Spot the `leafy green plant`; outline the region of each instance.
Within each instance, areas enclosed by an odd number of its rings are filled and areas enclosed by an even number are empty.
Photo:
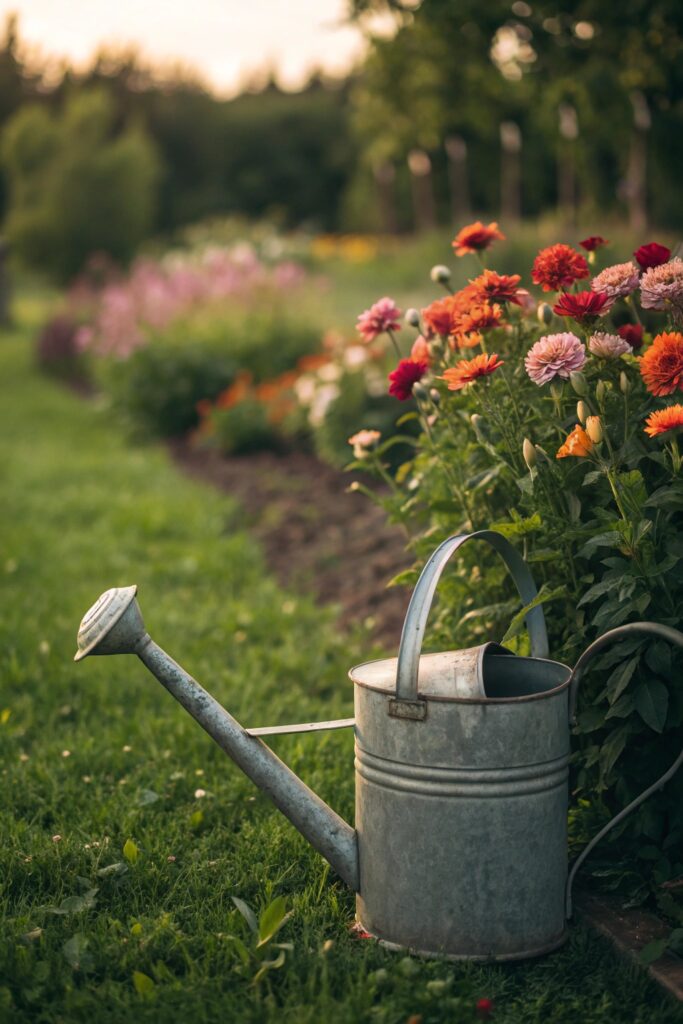
[[[268,904],[258,917],[249,905],[238,897],[232,896],[232,901],[246,923],[251,938],[246,942],[237,934],[229,934],[228,939],[234,946],[240,962],[238,970],[251,978],[251,983],[257,985],[265,979],[269,972],[283,967],[286,961],[286,953],[293,950],[293,943],[274,942],[275,937],[291,916],[291,911],[287,911],[285,897],[277,897]],[[268,959],[273,950],[279,950],[274,957]]]

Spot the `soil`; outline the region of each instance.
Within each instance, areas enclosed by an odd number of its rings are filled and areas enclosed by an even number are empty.
[[[322,602],[336,604],[340,610],[340,626],[346,629],[365,622],[373,638],[390,652],[397,650],[410,592],[405,587],[386,588],[390,579],[412,563],[401,528],[387,524],[385,513],[361,493],[348,490],[354,477],[332,468],[308,453],[294,451],[284,454],[261,452],[239,457],[226,457],[215,451],[197,448],[182,438],[169,443],[174,460],[189,475],[207,481],[234,497],[239,505],[238,522],[256,536],[276,577],[289,588],[314,594]]]

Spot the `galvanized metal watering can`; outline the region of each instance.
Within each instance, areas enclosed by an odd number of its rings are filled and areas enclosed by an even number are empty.
[[[571,719],[581,672],[596,653],[625,634],[647,632],[683,647],[683,632],[652,623],[635,623],[608,632],[585,651],[574,669],[549,659],[543,608],[537,606],[526,615],[532,657],[520,657],[493,642],[468,650],[421,655],[422,642],[436,586],[448,559],[469,539],[486,540],[505,561],[526,607],[538,594],[526,562],[499,533],[482,531],[450,538],[437,549],[425,567],[413,593],[403,629],[398,657],[362,664],[350,670],[355,692],[355,719],[246,730],[147,635],[132,586],[107,591],[82,619],[76,661],[90,654],[135,653],[168,690],[319,851],[357,895],[357,917],[362,927],[390,947],[457,959],[519,959],[543,954],[562,944],[571,910],[571,886],[578,867],[604,834],[672,776],[683,761],[683,752],[665,775],[614,818],[585,849],[568,875],[567,840],[568,770]],[[310,731],[354,725],[356,741],[356,826],[355,831],[305,785],[260,739],[262,735]]]

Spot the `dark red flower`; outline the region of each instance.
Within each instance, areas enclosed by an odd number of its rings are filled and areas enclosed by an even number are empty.
[[[536,256],[532,269],[532,279],[535,284],[541,285],[544,291],[557,291],[570,285],[578,280],[588,278],[590,273],[586,258],[568,245],[559,243],[541,250]]]
[[[553,307],[553,311],[558,315],[571,318],[580,323],[591,322],[608,311],[614,301],[604,292],[583,291],[572,294],[564,293]]]
[[[579,245],[588,252],[592,252],[601,247],[609,244],[609,241],[600,236],[589,236],[589,237],[579,242]]]
[[[476,1011],[478,1019],[485,1020],[491,1019],[494,1007],[492,1000],[485,998],[480,998],[476,1004]]]
[[[671,250],[665,246],[655,242],[651,242],[639,247],[633,254],[641,269],[645,270],[650,268],[659,266],[667,262],[671,256]]]
[[[402,359],[398,364],[395,370],[388,375],[390,382],[389,393],[403,402],[411,398],[414,384],[422,378],[427,371],[429,365],[425,362],[408,359]]]
[[[643,337],[643,325],[628,323],[621,326],[617,329],[617,334],[626,341],[634,350],[642,347]]]

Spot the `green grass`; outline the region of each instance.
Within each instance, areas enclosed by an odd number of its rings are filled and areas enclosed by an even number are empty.
[[[360,656],[359,639],[339,636],[330,613],[274,585],[233,503],[179,476],[161,449],[126,447],[105,409],[83,402],[33,371],[29,342],[40,313],[35,297],[20,312],[26,327],[0,340],[2,527],[0,542],[0,761],[0,914],[0,1022],[119,1022],[402,1022],[419,1013],[424,1023],[472,1021],[474,1000],[485,995],[495,1000],[497,1023],[668,1024],[683,1018],[637,968],[622,966],[604,943],[575,926],[565,950],[528,965],[490,967],[413,961],[349,936],[354,899],[317,856],[132,657],[93,659],[74,665],[75,632],[83,612],[106,587],[136,583],[150,633],[247,725],[350,714],[352,698],[345,670]],[[276,750],[324,797],[349,819],[353,812],[352,736],[334,734],[278,740]],[[230,897],[236,896],[260,910],[281,895],[293,913],[277,938],[294,945],[282,966],[254,985],[255,959],[241,970],[235,935],[247,941],[247,930]]]

